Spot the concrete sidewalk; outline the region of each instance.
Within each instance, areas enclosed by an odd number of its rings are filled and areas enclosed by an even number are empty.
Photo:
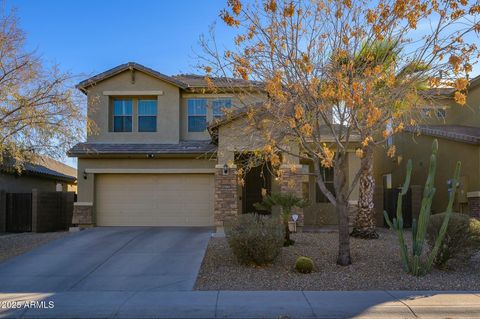
[[[354,291],[348,292],[330,291],[187,291],[167,292],[163,291],[115,292],[92,292],[71,291],[55,293],[0,293],[0,318],[403,318],[480,318],[480,292],[441,292],[385,291]],[[44,303],[30,304],[26,308],[20,301],[44,301]],[[20,306],[22,309],[5,309],[14,305]],[[43,305],[43,309],[37,308]]]

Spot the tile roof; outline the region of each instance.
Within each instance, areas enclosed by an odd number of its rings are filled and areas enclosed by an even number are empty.
[[[23,164],[23,168],[24,172],[31,174],[43,176],[56,178],[67,181],[72,182],[76,181],[77,177],[77,170],[74,168],[46,156],[38,156],[30,162]],[[3,171],[10,172],[11,170],[4,167]],[[10,165],[13,167],[13,164]]]
[[[128,62],[93,76],[79,83],[76,87],[85,93],[88,87],[127,70],[137,70],[164,81],[172,84],[182,89],[186,90],[198,88],[208,88],[208,85],[204,75],[190,74],[181,74],[173,76],[169,76],[147,67],[135,62]],[[211,79],[217,88],[238,88],[259,87],[261,83],[252,81],[247,81],[239,79],[224,77],[211,77]]]
[[[406,132],[419,133],[425,135],[442,138],[465,143],[480,145],[480,127],[476,127],[457,125],[421,125],[416,127],[406,127]]]
[[[68,156],[74,157],[79,155],[116,154],[195,154],[210,153],[216,151],[216,146],[210,143],[210,141],[182,141],[177,144],[171,144],[131,143],[126,144],[112,143],[81,143],[77,144],[67,152]]]
[[[208,77],[214,83],[215,87],[220,88],[240,88],[257,87],[257,88],[261,86],[261,82],[242,80],[244,79],[238,79],[226,77]],[[208,88],[208,84],[206,80],[206,75],[190,74],[178,74],[171,77],[186,84],[187,88]]]

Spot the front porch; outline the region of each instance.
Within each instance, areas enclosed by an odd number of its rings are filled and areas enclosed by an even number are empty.
[[[224,220],[242,213],[247,213],[252,210],[253,203],[261,201],[262,195],[262,190],[274,192],[293,192],[296,196],[306,198],[311,205],[303,209],[298,209],[294,212],[299,215],[298,225],[300,232],[303,226],[314,226],[337,225],[337,220],[334,205],[329,202],[317,186],[312,163],[299,158],[290,154],[299,154],[298,145],[294,144],[284,145],[284,150],[290,150],[279,154],[281,162],[278,174],[269,176],[263,170],[255,169],[242,181],[247,184],[242,186],[236,173],[243,168],[239,159],[239,155],[262,150],[265,146],[265,141],[258,130],[250,125],[243,116],[222,122],[210,129],[217,143],[217,163],[215,168],[214,217],[214,223],[218,230],[223,231]],[[354,146],[348,150],[346,168],[347,166],[347,183],[351,182],[359,169],[361,160],[356,156]],[[322,173],[328,186],[333,189],[333,170],[324,169]],[[358,185],[349,196],[353,214],[358,197]]]
[[[269,165],[264,163],[246,169],[244,164],[240,159],[243,153],[232,151],[229,157],[230,161],[225,161],[225,157],[219,156],[215,171],[214,220],[217,231],[223,232],[224,221],[239,214],[250,213],[262,213],[255,209],[254,204],[262,201],[263,195],[275,192],[292,192],[297,196],[307,199],[310,204],[306,208],[294,210],[299,216],[297,223],[297,231],[302,231],[303,227],[313,228],[324,227],[338,224],[334,205],[330,203],[317,186],[312,164],[305,161],[300,161],[285,155],[281,156],[282,162],[277,172],[273,171]],[[349,178],[353,178],[353,172],[359,164],[359,160],[352,151],[349,157]],[[333,169],[323,169],[322,173],[328,187],[333,190]],[[352,206],[352,218],[355,211],[358,190],[354,190],[350,201]],[[240,171],[245,172],[239,177]]]
[[[243,178],[238,175],[238,171],[243,168],[238,164],[225,164],[216,164],[215,181],[214,204],[214,221],[217,231],[223,231],[224,222],[230,218],[243,213],[263,213],[256,210],[254,204],[261,201],[264,194],[275,192],[293,192],[296,196],[303,197],[303,192],[302,181],[303,175],[299,173],[294,173],[291,171],[301,169],[302,165],[283,165],[280,167],[281,177],[275,177],[270,170],[260,167],[254,167],[248,170]],[[298,225],[303,227],[303,209],[298,209],[294,212],[299,215]]]

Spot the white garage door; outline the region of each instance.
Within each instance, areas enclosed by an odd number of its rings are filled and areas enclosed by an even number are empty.
[[[213,198],[214,186],[213,175],[209,174],[101,174],[96,176],[96,222],[98,226],[213,226]]]

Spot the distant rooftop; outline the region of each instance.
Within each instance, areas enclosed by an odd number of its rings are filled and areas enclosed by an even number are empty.
[[[54,178],[56,178],[67,181],[72,182],[76,181],[77,177],[77,170],[70,166],[64,164],[49,157],[45,156],[37,156],[37,158],[31,162],[23,164],[23,169],[25,173],[31,174]]]
[[[436,137],[477,145],[480,144],[480,127],[476,127],[457,125],[421,125],[417,127],[407,127],[405,131]]]

